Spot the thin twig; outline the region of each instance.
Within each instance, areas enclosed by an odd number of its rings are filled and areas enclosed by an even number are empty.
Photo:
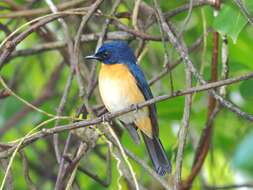
[[[244,15],[247,19],[252,26],[253,24],[253,17],[249,11],[247,9],[244,4],[241,0],[234,0],[234,1],[240,9],[240,10]]]
[[[227,189],[229,190],[233,189],[246,188],[253,188],[253,183],[247,183],[243,184],[233,184],[229,185],[231,184],[219,186],[207,185],[203,186],[206,188],[204,189],[211,190],[223,190]]]
[[[98,83],[96,76],[96,72],[97,64],[93,64],[91,69],[91,73],[89,79],[88,85],[87,87],[87,91],[85,99],[89,99],[92,94],[93,91],[97,85],[97,81]],[[103,42],[107,37],[107,32],[109,25],[110,24],[112,20],[108,18],[107,18],[104,23],[102,27],[102,29],[97,42],[96,49],[96,50],[101,46]],[[121,2],[121,0],[116,0],[112,6],[112,8],[109,14],[109,18],[110,17],[114,15],[117,9]]]
[[[110,149],[108,148],[107,156],[106,157],[107,163],[106,180],[104,181],[97,175],[92,173],[88,170],[79,165],[78,168],[78,170],[88,176],[92,179],[100,184],[105,187],[108,187],[110,185],[111,181],[111,162]],[[64,157],[66,161],[68,161],[70,164],[74,161],[67,155],[64,156]]]
[[[71,166],[71,170],[68,170],[68,173],[71,174],[69,179],[66,185],[66,190],[70,190],[74,181],[76,174],[76,173],[78,169],[78,164],[80,161],[82,157],[85,153],[87,150],[87,144],[83,142],[82,142],[79,147],[77,153],[76,157],[70,166]],[[64,174],[67,175],[67,172]],[[64,178],[66,178],[65,176]]]
[[[184,182],[182,183],[180,188],[183,190],[190,189],[193,181],[199,172],[200,168],[201,168],[207,152],[208,148],[209,147],[204,147],[202,153],[197,159],[196,163],[192,169],[192,170],[190,174]],[[220,108],[218,105],[209,116],[204,129],[202,133],[203,134],[201,138],[205,140],[205,137],[208,138],[209,136],[209,130],[213,124],[214,119],[217,115],[221,109]],[[203,145],[205,145],[209,146],[210,145],[206,143]],[[205,142],[207,141],[203,141]],[[201,144],[200,142],[199,144]],[[198,147],[197,149],[199,149]]]
[[[14,190],[13,177],[12,173],[14,172],[10,171],[7,177],[6,182],[6,188],[9,190]],[[0,163],[5,171],[6,171],[6,170],[8,166],[8,160],[6,159],[2,159],[1,158]]]
[[[123,159],[126,163],[129,169],[131,176],[132,174],[133,184],[135,185],[135,189],[138,190],[139,190],[139,186],[138,182],[136,178],[136,175],[133,169],[131,164],[130,163],[126,154],[123,147],[122,146],[117,136],[113,130],[112,130],[111,126],[107,125],[108,128],[110,133],[116,142],[119,148],[119,150],[123,158]]]
[[[73,12],[60,12],[52,14],[51,14],[40,17],[32,20],[26,23],[17,29],[13,32],[6,38],[1,42],[0,47],[1,49],[5,44],[5,47],[2,52],[0,56],[0,70],[1,70],[5,63],[5,62],[10,55],[14,50],[17,45],[33,32],[37,29],[54,20],[67,15],[73,15]],[[23,28],[31,24],[32,24],[34,24],[31,26],[25,31],[16,36],[17,37],[13,37],[14,35]],[[81,13],[84,14],[86,13]]]
[[[191,94],[189,94],[185,96],[185,102],[184,109],[183,120],[182,122],[183,124],[181,128],[179,133],[179,137],[178,141],[179,143],[176,161],[176,168],[174,180],[174,188],[175,190],[179,189],[179,188],[181,181],[181,175],[183,156],[184,148],[186,140],[189,123],[191,108],[191,102],[192,102],[191,98],[192,98]],[[185,69],[186,79],[185,78],[186,84],[186,88],[191,88],[192,83],[192,79],[191,72],[188,65],[185,65]],[[161,28],[164,30],[163,26],[166,25],[166,22],[164,18],[156,0],[154,0],[155,8],[157,11],[158,16],[160,21]]]
[[[238,77],[222,80],[216,82],[210,83],[196,87],[193,87],[189,89],[180,91],[177,92],[172,95],[165,95],[156,97],[142,103],[136,104],[120,111],[113,113],[104,115],[100,117],[90,120],[86,120],[73,123],[65,125],[63,125],[48,129],[44,129],[26,138],[22,144],[21,148],[43,137],[62,132],[67,130],[71,130],[83,127],[97,124],[105,121],[105,119],[109,121],[110,120],[123,114],[136,110],[136,107],[140,108],[159,102],[171,99],[177,97],[202,91],[204,91],[219,87],[226,85],[232,84],[240,81],[245,80],[252,78],[253,78],[253,73],[249,73],[249,74]],[[1,152],[0,153],[0,158],[3,158],[8,156],[12,153],[15,148],[15,147],[19,141],[14,141],[6,144],[6,146],[9,146],[10,148]],[[249,115],[249,118],[252,118],[250,121],[253,121],[253,117],[253,116]]]
[[[62,114],[63,110],[69,94],[72,82],[74,75],[74,63],[71,61],[74,59],[73,54],[73,45],[70,34],[69,33],[68,27],[66,23],[63,19],[64,18],[59,18],[58,20],[60,23],[62,25],[64,34],[67,44],[69,56],[69,61],[71,65],[71,69],[69,77],[68,77],[66,85],[64,89],[63,95],[61,99],[60,103],[57,109],[57,116],[63,115]],[[61,161],[62,161],[60,157],[59,143],[58,134],[55,134],[53,137],[54,148],[56,156],[58,163],[60,163],[60,162],[63,164],[59,167],[63,167],[64,161],[63,163]],[[53,13],[57,13],[58,11],[57,7],[54,4],[51,0],[45,0],[48,5]],[[55,126],[57,126],[59,124],[59,120],[56,120]]]
[[[22,102],[29,107],[35,110],[36,111],[41,113],[49,117],[53,117],[56,116],[43,110],[31,104],[30,103],[19,96],[9,88],[1,76],[0,77],[0,82],[3,87],[13,96]]]
[[[181,38],[182,38],[183,33],[187,26],[187,25],[189,22],[191,18],[192,14],[193,6],[193,1],[195,0],[189,0],[189,6],[188,13],[186,17],[183,22],[182,27],[182,29],[180,31],[178,36]]]
[[[21,139],[18,143],[13,152],[7,167],[3,178],[1,183],[0,190],[3,190],[7,177],[8,176],[13,162],[16,155],[16,154],[27,137],[34,133],[34,131],[35,131],[47,124],[57,119],[59,119],[58,117],[54,117],[49,119],[45,121],[44,121],[35,127],[30,131],[23,137]]]
[[[221,79],[227,79],[229,76],[229,68],[228,61],[229,63],[228,56],[228,41],[226,35],[222,35],[222,43],[221,56],[222,68]],[[224,98],[226,95],[226,87],[224,86],[220,88],[220,93]]]
[[[23,167],[23,171],[26,183],[30,190],[35,190],[37,189],[33,182],[32,182],[29,172],[29,167],[27,158],[23,150],[21,150],[20,153],[21,159],[22,157]]]
[[[64,149],[60,160],[59,168],[57,178],[55,184],[55,190],[60,190],[63,184],[62,180],[64,175],[64,168],[65,170],[64,165],[65,167],[64,162],[65,161],[63,155],[66,155],[69,148],[71,137],[72,136],[70,132],[69,131],[67,139],[65,143]]]
[[[164,55],[164,64],[165,70],[167,70],[169,73],[170,88],[171,94],[172,94],[174,90],[173,83],[172,70],[170,69],[166,69],[172,67],[168,64],[170,63],[169,58],[169,53],[168,44],[166,42],[166,35],[163,29],[162,24],[166,20],[162,20],[160,15],[163,13],[161,11],[156,0],[154,0],[155,8],[156,12],[156,16],[158,21],[160,32],[162,36],[162,40],[165,54]]]
[[[43,15],[47,14],[51,12],[49,8],[37,8],[39,9],[22,10],[14,12],[8,13],[0,14],[0,18],[12,18],[29,17],[34,16]],[[58,7],[57,5],[57,9],[62,11],[72,7],[75,7],[88,0],[74,0],[72,1],[68,1],[64,3],[61,3]]]
[[[77,79],[79,87],[79,96],[83,97],[85,91],[84,88],[82,80],[79,69],[79,64],[80,46],[80,42],[81,36],[83,29],[88,21],[92,15],[97,9],[99,6],[103,1],[104,0],[97,0],[90,8],[86,15],[84,16],[83,17],[77,32],[74,44],[74,55],[73,64],[75,68]]]
[[[128,156],[139,164],[144,170],[148,172],[151,177],[155,179],[167,190],[169,190],[172,185],[165,180],[167,179],[161,178],[161,176],[159,175],[151,168],[141,159],[139,158],[127,149],[125,147],[125,151]]]
[[[163,28],[166,32],[170,40],[170,41],[174,47],[178,52],[180,56],[184,61],[184,63],[188,65],[191,71],[201,84],[207,84],[202,75],[200,75],[196,68],[193,64],[188,54],[185,50],[185,46],[181,41],[181,44],[173,33],[170,27],[165,23],[163,23]],[[223,106],[227,108],[231,111],[235,113],[239,116],[247,120],[252,121],[253,121],[253,116],[243,111],[238,107],[231,102],[225,99],[221,96],[214,90],[210,90],[210,91],[216,100],[220,102]]]
[[[197,174],[200,170],[203,164],[209,150],[209,147],[211,143],[213,124],[215,117],[212,117],[212,121],[210,118],[216,110],[216,109],[220,109],[218,105],[217,104],[216,99],[210,94],[209,93],[208,104],[208,112],[207,121],[211,124],[206,126],[203,130],[199,141],[198,147],[196,151],[194,160],[192,168],[193,174],[190,174],[190,176],[187,180],[188,186],[187,188],[186,183],[184,185],[184,189],[188,189],[190,188],[193,181]],[[219,42],[219,33],[215,31],[213,34],[213,53],[212,57],[211,74],[211,81],[214,82],[218,80],[218,62]],[[220,0],[216,0],[215,4],[215,8],[214,13],[216,17],[220,8]]]
[[[27,49],[17,50],[13,52],[7,61],[11,60],[12,58],[28,56],[33,55],[47,51],[57,50],[58,49],[63,48],[67,45],[66,41],[64,41],[60,40],[62,41],[49,42],[37,45],[34,46],[34,47]],[[125,41],[131,40],[135,38],[133,35],[123,31],[114,31],[112,32],[108,32],[106,36],[106,39],[109,40],[127,40]],[[101,35],[101,32],[97,33],[95,33],[83,34],[81,37],[81,43],[88,42],[97,41]]]
[[[60,101],[60,103],[57,109],[57,116],[63,115],[62,114],[64,107],[65,103],[66,105],[67,100],[70,90],[72,82],[74,75],[74,70],[71,70],[71,73],[70,73],[65,86],[62,97]],[[56,156],[58,163],[60,163],[60,157],[61,159],[60,154],[59,147],[58,136],[59,135],[55,134],[57,136],[54,136],[54,144]],[[59,124],[59,120],[56,120],[55,125],[56,126],[60,125]]]
[[[138,25],[138,20],[139,8],[141,1],[142,0],[136,0],[135,2],[133,11],[132,16],[132,24],[134,28],[134,29],[138,31],[139,30]]]
[[[15,124],[21,120],[24,116],[34,110],[37,111],[41,109],[37,107],[39,106],[47,100],[53,97],[54,93],[55,85],[56,85],[59,78],[64,65],[63,61],[62,63],[57,66],[56,67],[49,78],[48,82],[44,87],[40,96],[36,99],[30,103],[25,100],[16,94],[12,91],[10,91],[10,87],[6,88],[7,91],[11,93],[11,95],[12,95],[17,98],[21,101],[24,102],[25,106],[18,112],[12,116],[13,117],[6,121],[2,128],[0,128],[0,136],[4,134],[7,130],[15,126]],[[54,117],[55,115],[49,116],[51,115],[46,115],[49,117]],[[48,113],[44,110],[41,111]],[[0,79],[1,81],[1,77]]]
[[[149,85],[152,85],[158,81],[163,77],[171,70],[175,69],[181,62],[182,64],[183,59],[181,58],[180,58],[173,63],[169,65],[171,66],[164,67],[166,68],[164,69],[160,72],[160,73],[155,76],[149,81]],[[190,53],[194,52],[201,46],[202,42],[202,37],[199,37],[189,48],[188,52]]]

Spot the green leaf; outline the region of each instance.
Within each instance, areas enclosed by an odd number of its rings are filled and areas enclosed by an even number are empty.
[[[242,82],[239,89],[240,89],[241,94],[245,99],[249,100],[253,100],[253,93],[252,89],[253,85],[253,80],[251,79],[252,80],[247,80]]]
[[[233,158],[232,162],[235,167],[239,169],[246,174],[253,176],[253,161],[252,163],[253,155],[253,140],[252,142],[253,135],[253,131],[251,131],[242,141],[237,147],[235,154]]]
[[[240,10],[230,6],[226,5],[223,6],[218,16],[214,19],[213,26],[215,30],[222,34],[225,34],[232,38],[233,42],[236,43],[238,36],[247,23],[247,20],[244,16],[240,11]]]
[[[253,1],[251,0],[244,0],[245,4],[245,6],[247,10],[251,15],[252,17],[253,11]]]

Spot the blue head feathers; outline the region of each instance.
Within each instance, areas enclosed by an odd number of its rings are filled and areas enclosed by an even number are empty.
[[[119,63],[126,64],[134,64],[136,63],[136,59],[134,54],[132,50],[125,41],[113,41],[104,44],[99,48],[95,54],[95,55],[85,57],[88,59],[96,59],[106,64],[115,64]]]

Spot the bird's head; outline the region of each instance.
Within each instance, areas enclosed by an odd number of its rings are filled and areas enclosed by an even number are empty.
[[[100,61],[104,63],[105,64],[120,64],[118,63],[125,64],[129,64],[137,62],[134,54],[132,50],[125,41],[113,41],[104,44],[100,47],[94,55],[87,56],[84,58],[89,59],[95,59]]]

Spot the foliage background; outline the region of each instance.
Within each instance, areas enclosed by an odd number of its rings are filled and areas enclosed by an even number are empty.
[[[203,189],[212,186],[221,186],[229,184],[236,184],[253,183],[253,139],[252,123],[239,117],[224,107],[218,114],[214,121],[214,125],[210,149],[201,171],[193,184],[192,189]],[[229,77],[238,76],[253,71],[253,61],[253,28],[233,1],[223,1],[220,14],[216,19],[213,15],[214,7],[207,5],[193,9],[189,22],[183,25],[188,12],[186,11],[168,19],[178,31],[184,30],[183,37],[188,47],[203,35],[203,23],[206,22],[207,28],[211,28],[227,35],[228,39],[229,71]],[[8,61],[1,71],[1,75],[12,89],[21,97],[31,103],[42,95],[44,89],[50,79],[50,75],[63,60],[62,56],[57,49],[27,56],[19,56]],[[53,189],[58,171],[58,166],[56,161],[51,137],[38,140],[24,149],[28,160],[31,179],[39,189]],[[1,133],[1,142],[8,142],[22,137],[39,123],[47,119],[47,117],[35,111],[29,111],[23,115],[26,106],[16,98],[12,96],[0,98],[0,129],[5,127],[8,122],[16,120],[7,130]],[[165,148],[173,163],[173,173],[175,168],[175,162],[178,143],[177,135],[181,124],[184,106],[184,97],[179,97],[157,103],[158,115],[160,126],[160,136]],[[189,131],[185,149],[182,172],[182,178],[184,179],[190,174],[195,151],[194,144],[198,142],[207,119],[208,92],[202,92],[194,95],[193,100]],[[162,42],[146,41],[146,52],[140,62],[147,78],[150,79],[163,70],[164,47]],[[253,102],[253,79],[227,86],[227,98],[243,110],[253,114],[252,108]],[[106,179],[106,162],[98,155],[98,151],[105,156],[106,150],[105,142],[99,139],[96,148],[83,157],[79,164]],[[50,113],[56,113],[70,70],[65,64],[52,90],[53,94],[41,102],[40,108]],[[213,37],[211,31],[206,37],[206,47],[202,45],[197,50],[190,54],[194,64],[199,69],[204,64],[203,74],[206,81],[210,79],[210,70],[212,58]],[[74,115],[77,109],[84,102],[78,95],[78,84],[75,77],[62,115]],[[17,154],[11,168],[12,172],[14,189],[28,189],[23,173],[23,167],[21,157]],[[163,189],[160,185],[145,172],[135,161],[130,160],[138,179],[146,189]],[[122,145],[130,150],[140,158],[150,164],[148,157],[143,144],[136,146],[125,132],[120,138]],[[185,88],[185,76],[183,64],[179,64],[172,72],[174,90],[181,90]],[[83,189],[106,189],[81,172],[77,172],[76,183]],[[30,49],[44,43],[40,36],[34,32],[17,46],[16,50]],[[152,92],[156,96],[170,93],[169,74],[168,74],[152,86]],[[104,21],[103,17],[92,16],[82,33],[100,32]],[[0,17],[0,23],[7,26],[11,32],[20,26],[28,21],[24,18],[6,19]],[[182,5],[189,3],[188,1],[166,1],[160,0],[161,11],[167,12],[175,9]],[[76,33],[82,16],[64,17],[73,38]],[[48,6],[44,1],[36,1],[14,0],[15,5],[23,7],[31,3],[30,10]],[[63,29],[56,19],[47,25],[60,41],[64,40]],[[97,41],[81,43],[81,55],[85,56],[95,51]],[[112,182],[108,189],[118,189],[117,179],[119,175],[115,159],[113,159],[112,168]],[[118,8],[117,12],[126,11],[132,13],[134,1],[123,1]],[[7,0],[0,3],[1,8],[0,15],[13,11]],[[104,13],[108,13],[113,2],[105,0],[99,8]],[[169,59],[173,62],[178,59],[178,55],[169,43]],[[154,24],[146,33],[158,36],[160,32],[158,24]],[[67,132],[60,133],[61,151],[67,136]],[[253,2],[244,0],[243,2],[253,15]],[[100,100],[93,95],[89,102],[93,106],[100,104]],[[139,39],[133,39],[130,44],[136,50],[139,45]],[[120,19],[120,21],[132,28],[132,21],[128,19]],[[126,180],[120,180],[124,190],[129,188]],[[0,42],[6,38],[6,34],[0,30]],[[221,57],[219,53],[219,64],[218,71],[220,79],[221,71]],[[118,30],[113,24],[109,26],[109,32]],[[0,173],[0,180],[4,177],[5,171],[2,167]],[[146,0],[147,5],[153,6],[152,1]],[[55,123],[47,124],[47,128],[53,127]],[[63,1],[55,0],[55,4],[63,3]],[[74,139],[72,150],[77,144]],[[192,85],[197,85],[195,78]],[[14,119],[21,114],[22,118]],[[84,60],[79,61],[84,65]],[[91,64],[86,66],[91,69]],[[94,95],[98,93],[96,88]],[[203,53],[203,48],[207,51]],[[64,124],[68,122],[60,122]]]

